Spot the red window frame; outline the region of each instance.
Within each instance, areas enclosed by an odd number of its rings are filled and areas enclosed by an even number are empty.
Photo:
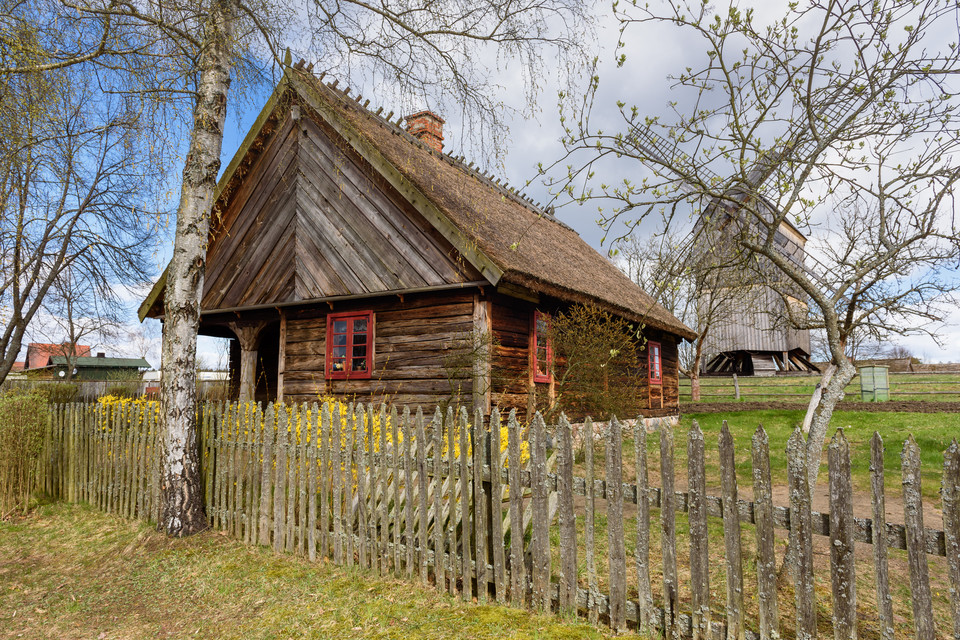
[[[648,350],[648,360],[649,382],[652,384],[662,384],[662,352],[661,343],[649,341],[647,344]]]
[[[375,314],[371,311],[328,313],[327,318],[326,343],[325,372],[326,379],[368,379],[372,376],[373,364],[373,352],[375,328]],[[355,322],[359,320],[366,320],[367,324],[365,333],[355,331]],[[346,321],[343,332],[335,331],[337,321]],[[364,371],[358,371],[352,369],[358,361],[363,361]],[[366,335],[364,341],[359,343],[354,341],[354,334]],[[356,347],[364,347],[364,355],[354,355]],[[343,344],[335,345],[335,336],[343,336]],[[343,355],[335,355],[333,349],[343,347]],[[335,369],[336,361],[341,361],[343,365],[341,369]]]
[[[551,317],[548,313],[543,313],[537,310],[534,314],[532,332],[532,341],[534,382],[544,382],[548,383],[553,381],[552,373],[553,357],[552,344],[549,335],[541,336],[539,329],[542,319],[547,327],[550,327]],[[544,361],[541,367],[540,355],[541,349],[540,342],[542,336],[545,344],[543,345]]]

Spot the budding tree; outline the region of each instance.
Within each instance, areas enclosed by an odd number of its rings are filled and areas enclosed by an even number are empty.
[[[640,38],[681,37],[688,51],[699,43],[703,53],[695,64],[671,74],[676,97],[665,114],[646,114],[622,97],[615,106],[596,103],[601,77],[593,75],[584,99],[564,114],[566,156],[547,171],[556,190],[576,202],[601,200],[605,223],[624,222],[634,226],[659,211],[667,229],[690,222],[676,212],[691,209],[693,219],[732,220],[733,238],[741,250],[788,285],[787,296],[802,295],[791,320],[800,328],[821,329],[826,337],[831,364],[814,410],[807,443],[808,459],[820,462],[828,421],[856,370],[844,352],[849,338],[865,328],[903,333],[932,332],[954,298],[960,231],[954,216],[954,190],[960,175],[960,97],[953,91],[960,64],[956,27],[960,17],[960,5],[929,0],[813,1],[788,5],[767,24],[736,5],[675,1],[614,7],[621,29],[617,63],[620,75],[647,61],[628,58],[626,42]],[[641,181],[601,182],[598,169],[607,157],[652,168],[654,173]],[[805,262],[784,253],[780,227],[786,220],[809,237]],[[619,124],[599,121],[605,106]],[[808,480],[814,487],[819,464],[810,464]]]

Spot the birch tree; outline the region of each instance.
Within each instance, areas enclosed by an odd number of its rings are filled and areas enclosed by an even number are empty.
[[[703,52],[694,65],[669,71],[674,95],[663,114],[646,113],[620,96],[611,104],[597,103],[600,81],[628,84],[624,78],[593,76],[578,102],[563,109],[565,157],[544,170],[557,193],[573,202],[600,201],[604,224],[625,223],[629,228],[659,217],[666,229],[679,229],[702,217],[732,220],[733,238],[743,252],[802,296],[792,323],[825,332],[830,360],[813,413],[807,443],[809,485],[815,487],[826,432],[832,413],[856,371],[844,350],[852,335],[865,328],[901,333],[933,332],[955,300],[960,234],[954,212],[954,193],[960,173],[960,99],[955,92],[960,63],[956,26],[960,20],[960,5],[936,0],[813,1],[786,5],[768,24],[734,4],[675,1],[613,6],[621,27],[616,74],[625,74],[648,61],[629,58],[626,45],[634,39],[674,37]],[[806,262],[784,254],[779,226],[786,220],[808,235]],[[634,176],[641,165],[653,169],[646,179],[614,182],[599,169],[614,158]],[[600,113],[613,114],[614,124],[601,118]]]
[[[46,71],[84,64],[111,78],[116,91],[143,100],[157,117],[172,118],[179,106],[189,138],[181,179],[173,255],[168,267],[164,306],[163,377],[164,453],[162,530],[179,537],[205,529],[194,413],[196,397],[196,343],[210,213],[221,158],[224,123],[233,79],[271,73],[270,62],[279,62],[286,44],[312,52],[318,71],[334,71],[341,76],[362,71],[397,91],[461,108],[469,128],[492,140],[502,138],[503,109],[492,74],[503,64],[522,66],[529,102],[540,86],[546,56],[562,70],[579,60],[588,29],[584,4],[575,0],[448,0],[437,2],[406,0],[372,3],[361,0],[306,0],[298,3],[279,0],[208,0],[190,3],[168,0],[122,3],[105,0],[52,0],[26,3],[12,19],[54,22],[73,36],[41,65],[9,65],[0,72]]]

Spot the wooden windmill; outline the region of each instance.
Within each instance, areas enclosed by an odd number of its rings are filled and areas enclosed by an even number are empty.
[[[738,237],[746,235],[759,236],[762,226],[755,216],[743,215],[741,203],[751,202],[755,211],[769,214],[769,221],[782,217],[765,194],[780,161],[789,154],[806,152],[812,140],[796,144],[786,144],[779,153],[771,153],[748,174],[748,179],[725,193],[723,198],[708,203],[690,236],[681,249],[681,259],[692,261],[709,260],[716,268],[716,273],[699,293],[701,303],[706,304],[716,295],[722,307],[704,345],[704,372],[749,375],[772,375],[778,372],[817,372],[810,359],[810,330],[797,327],[797,319],[806,315],[807,304],[803,292],[766,258],[743,253]],[[806,237],[786,219],[781,219],[774,235],[777,248],[789,261],[822,284],[827,284],[825,267],[805,252]],[[672,169],[670,160],[677,151],[676,146],[645,126],[633,130],[632,143],[656,163],[655,170]],[[708,170],[700,169],[703,183],[724,184],[724,179]],[[830,118],[841,115],[828,107],[817,118]],[[739,288],[735,296],[721,295],[730,285]],[[687,191],[697,191],[685,182]]]

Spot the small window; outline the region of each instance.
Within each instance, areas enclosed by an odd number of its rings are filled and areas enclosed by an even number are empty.
[[[549,337],[550,321],[550,315],[536,311],[534,315],[534,334],[533,338],[534,354],[534,382],[552,382],[552,375],[553,355],[551,342]]]
[[[661,344],[658,342],[648,342],[648,352],[649,382],[652,384],[662,384],[662,371]]]
[[[372,312],[330,314],[327,317],[326,378],[331,379],[359,379],[370,378],[373,366],[373,348],[374,316]]]

